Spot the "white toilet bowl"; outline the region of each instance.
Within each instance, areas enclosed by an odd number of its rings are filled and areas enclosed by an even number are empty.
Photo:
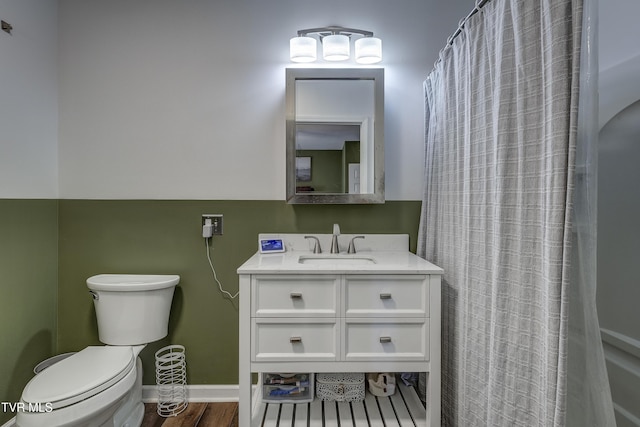
[[[167,334],[168,316],[174,289],[179,280],[179,276],[105,275],[99,275],[86,280],[96,306],[100,339],[109,346],[91,346],[49,367],[32,378],[23,390],[22,399],[23,409],[17,413],[16,422],[17,427],[70,427],[74,426],[91,427],[140,427],[145,410],[142,401],[142,364],[138,356],[147,343],[161,339]]]
[[[129,347],[125,346],[91,346],[41,372],[28,383],[23,392],[22,401],[26,406],[25,410],[17,414],[17,425],[21,427],[64,426],[96,427],[101,426],[140,426],[144,412],[142,401],[142,369],[138,354],[144,346]],[[114,418],[118,418],[121,422],[114,424]]]

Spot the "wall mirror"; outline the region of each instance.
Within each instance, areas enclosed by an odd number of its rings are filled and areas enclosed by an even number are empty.
[[[379,68],[347,69],[288,68],[286,72],[286,193],[288,203],[362,203],[384,203],[384,70]]]

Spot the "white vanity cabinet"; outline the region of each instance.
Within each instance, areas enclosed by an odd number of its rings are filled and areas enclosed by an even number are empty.
[[[252,268],[249,261],[239,269],[240,307],[239,426],[260,426],[269,417],[259,395],[260,387],[252,393],[252,373],[285,372],[427,372],[427,406],[425,411],[412,389],[402,387],[409,397],[396,397],[413,405],[413,412],[390,404],[392,414],[407,412],[406,419],[416,418],[406,426],[440,426],[440,300],[441,270],[425,261],[426,268],[383,268],[380,261],[376,267],[303,270],[296,267],[288,271],[284,256],[280,268],[261,269],[256,259]],[[294,411],[290,408],[278,409],[272,425],[297,426],[294,415],[304,411],[304,420],[299,424],[307,426],[306,416],[319,401]],[[348,420],[346,425],[367,425],[368,413],[353,406],[346,410],[347,416],[364,418],[356,421]],[[336,417],[344,422],[341,406],[332,404],[320,411],[326,417]],[[278,424],[287,410],[292,420]],[[399,417],[391,425],[401,425],[401,415],[393,415]],[[377,403],[381,413],[385,412],[383,403]]]
[[[313,240],[302,234],[260,234],[259,239],[281,239],[285,253],[255,254],[238,268],[240,294],[239,311],[239,427],[318,426],[358,426],[439,427],[441,391],[441,277],[444,270],[409,252],[409,235],[365,235],[357,240],[357,254],[346,253],[354,235],[339,235],[338,254],[312,253],[313,245],[326,249],[332,247],[332,234],[315,234]],[[308,403],[265,403],[261,399],[262,386],[252,387],[253,374],[280,373],[314,374],[334,372],[426,372],[426,410],[415,391],[398,380],[395,396],[377,399],[368,392],[364,402],[322,402],[318,399]]]

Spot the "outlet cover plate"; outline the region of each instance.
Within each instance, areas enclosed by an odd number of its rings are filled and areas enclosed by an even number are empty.
[[[223,214],[202,214],[202,225],[204,225],[206,219],[211,219],[212,223],[212,235],[223,235]]]

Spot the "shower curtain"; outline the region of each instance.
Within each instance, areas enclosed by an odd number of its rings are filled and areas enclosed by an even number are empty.
[[[595,305],[590,303],[591,291],[577,290],[589,269],[576,273],[575,265],[593,255],[593,251],[571,251],[574,244],[594,241],[576,238],[580,227],[574,227],[574,199],[589,193],[581,192],[588,161],[580,167],[580,182],[576,183],[576,155],[584,160],[586,151],[578,147],[579,106],[595,105],[594,92],[580,92],[581,66],[588,66],[590,27],[583,39],[583,0],[492,0],[466,21],[459,35],[451,40],[425,83],[426,146],[425,183],[417,253],[444,268],[442,336],[442,404],[444,426],[614,426],[608,387],[591,381],[607,381],[601,347],[588,349],[599,337]],[[588,213],[583,221],[586,229],[594,218]],[[582,200],[577,203],[589,207],[591,202]]]

